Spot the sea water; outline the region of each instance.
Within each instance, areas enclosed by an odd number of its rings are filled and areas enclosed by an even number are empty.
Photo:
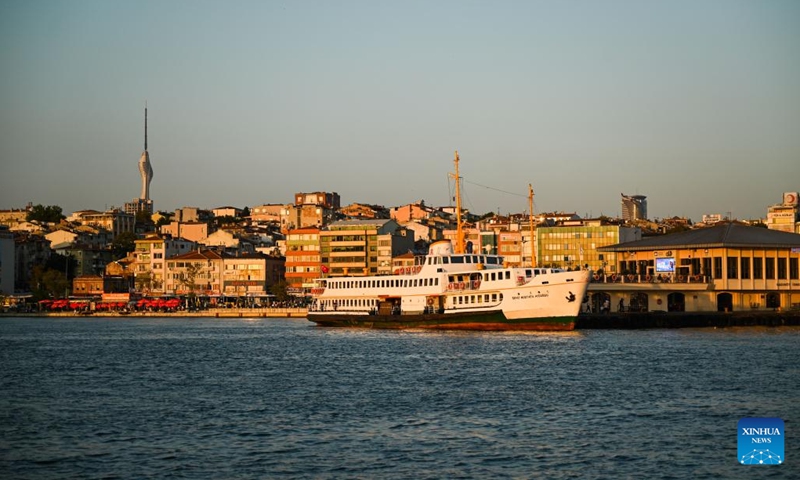
[[[302,319],[64,318],[1,318],[0,323],[0,478],[561,478],[800,478],[800,328],[749,328],[673,330],[601,330],[552,333],[389,331],[320,328]],[[778,466],[746,466],[737,464],[737,422],[743,417],[780,417],[786,424],[785,461]]]

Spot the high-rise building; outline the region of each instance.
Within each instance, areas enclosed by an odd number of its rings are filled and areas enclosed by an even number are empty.
[[[783,195],[783,203],[771,206],[768,209],[766,225],[769,229],[783,231],[793,233],[800,233],[800,194],[797,192],[785,192]]]
[[[646,196],[642,195],[637,195],[629,196],[621,193],[622,216],[623,220],[628,221],[643,220],[647,220],[647,205]]]
[[[150,198],[150,183],[154,174],[150,161],[147,142],[147,107],[145,109],[144,150],[141,155],[138,164],[141,180],[141,188],[140,197],[135,199],[131,202],[125,203],[125,212],[135,215],[142,211],[152,214],[154,210],[152,201]]]

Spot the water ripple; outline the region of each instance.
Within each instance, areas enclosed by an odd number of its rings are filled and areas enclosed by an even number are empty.
[[[772,469],[753,470],[736,464],[736,421],[744,416],[778,416],[790,426],[800,422],[799,356],[795,355],[800,329],[735,329],[571,332],[567,333],[393,332],[317,328],[302,320],[188,319],[3,319],[0,324],[0,471],[2,478],[487,478],[735,478],[755,473],[786,479],[800,476],[796,460]]]

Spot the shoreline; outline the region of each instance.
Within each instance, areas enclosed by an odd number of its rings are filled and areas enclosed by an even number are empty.
[[[575,330],[602,329],[665,329],[688,328],[714,328],[760,326],[774,327],[787,326],[800,326],[800,310],[785,311],[695,312],[614,312],[607,314],[581,314],[576,319]],[[275,309],[213,309],[200,311],[158,312],[95,312],[88,314],[69,312],[37,312],[27,313],[1,312],[0,317],[83,318],[151,318],[155,317],[168,318],[278,318],[305,319],[308,312],[302,308],[279,308]]]

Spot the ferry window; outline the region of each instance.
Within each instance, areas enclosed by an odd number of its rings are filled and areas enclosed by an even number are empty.
[[[502,303],[503,299],[503,295],[501,292],[499,295],[499,301],[501,301]]]
[[[505,279],[510,279],[510,271],[506,271],[505,274]]]
[[[478,295],[477,298],[477,303],[482,303],[483,301],[483,297],[482,295]]]
[[[470,298],[470,303],[476,303],[475,295],[471,295]]]
[[[435,283],[434,284],[438,286],[439,282],[439,278],[435,278],[434,281]]]
[[[444,257],[443,259],[442,257],[442,260],[444,264],[448,264],[449,263],[449,259],[448,257]]]
[[[532,273],[533,272],[529,269],[526,269],[525,272],[525,276],[527,277],[531,277]]]
[[[472,256],[472,262],[477,264],[478,262],[479,264],[479,257],[477,255],[473,255],[475,256]]]
[[[453,264],[460,263],[464,263],[464,257],[462,256],[452,256],[454,257],[450,257],[451,263],[455,263]]]
[[[460,297],[459,295],[458,300],[458,304],[463,304],[463,297]]]
[[[491,299],[492,297],[492,302],[496,302],[497,300],[497,294],[492,294]]]
[[[491,280],[494,281],[496,280],[496,273],[492,272],[494,273],[491,273]]]
[[[488,303],[490,298],[489,294],[485,294],[484,296],[484,300],[487,304]]]

